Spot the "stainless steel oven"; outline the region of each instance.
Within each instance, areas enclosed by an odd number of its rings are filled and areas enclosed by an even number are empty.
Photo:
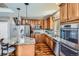
[[[79,50],[79,24],[64,24],[66,25],[62,25],[61,28],[61,32],[60,36],[61,38],[61,42],[62,42],[72,48],[69,49],[73,48],[71,49]]]
[[[78,56],[78,50],[71,47],[63,43],[62,42],[60,47],[61,47],[60,51],[61,49],[60,53],[60,56]]]

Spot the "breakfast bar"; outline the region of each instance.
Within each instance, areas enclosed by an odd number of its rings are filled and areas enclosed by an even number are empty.
[[[33,38],[26,37],[24,40],[24,42],[20,41],[22,42],[18,42],[15,44],[16,50],[15,55],[18,56],[34,56],[35,54],[35,39]]]

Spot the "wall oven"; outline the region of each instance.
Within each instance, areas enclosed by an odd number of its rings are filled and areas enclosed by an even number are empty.
[[[71,47],[63,43],[62,42],[60,47],[61,47],[60,55],[63,56],[78,56],[78,50]]]
[[[61,42],[62,42],[72,48],[69,49],[73,48],[71,49],[79,50],[79,24],[64,24],[66,25],[62,25],[61,28],[61,32],[60,36],[61,38]]]

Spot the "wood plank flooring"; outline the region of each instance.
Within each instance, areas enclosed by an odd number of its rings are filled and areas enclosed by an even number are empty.
[[[38,56],[54,56],[54,55],[50,48],[44,43],[36,43],[35,51],[35,55]]]

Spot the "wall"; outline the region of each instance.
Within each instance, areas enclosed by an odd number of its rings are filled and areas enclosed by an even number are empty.
[[[3,42],[7,43],[7,42],[11,42],[11,40],[14,40],[14,37],[15,37],[15,39],[17,39],[17,31],[15,30],[15,24],[12,17],[0,17],[0,40],[1,38],[4,38],[4,41]],[[1,53],[1,49],[0,49],[0,53]],[[1,48],[1,47],[0,47]]]
[[[6,38],[5,43],[7,40],[8,38],[9,40],[9,35],[7,34],[9,34],[8,30],[9,30],[8,26],[9,28],[8,23],[9,25],[8,19],[10,18],[6,17],[0,17],[0,32],[1,38],[2,36],[5,40]]]
[[[8,29],[7,24],[8,26],[8,20],[7,22],[8,18],[9,17],[2,18],[4,17],[0,17],[0,39],[4,37],[6,39],[8,38],[8,32],[7,34]],[[0,56],[1,54],[1,42],[0,44]],[[8,40],[4,40],[6,41]],[[5,21],[5,19],[6,19],[6,20]]]

